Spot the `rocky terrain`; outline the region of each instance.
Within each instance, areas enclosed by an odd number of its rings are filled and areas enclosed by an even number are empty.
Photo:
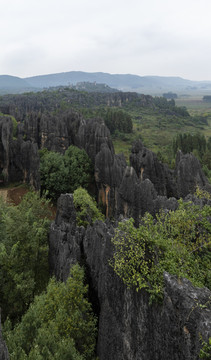
[[[97,353],[101,360],[117,359],[140,360],[194,360],[198,359],[199,350],[201,346],[199,334],[206,340],[210,332],[211,320],[211,311],[209,304],[211,293],[208,289],[195,288],[187,279],[178,279],[168,273],[164,273],[164,281],[165,285],[164,300],[162,305],[154,304],[149,306],[149,295],[143,291],[138,293],[134,290],[128,289],[114,273],[109,263],[112,257],[113,251],[112,245],[110,240],[114,233],[114,228],[109,221],[105,223],[98,221],[91,227],[86,228],[76,226],[76,213],[74,208],[72,195],[66,194],[59,198],[56,220],[51,224],[49,240],[50,244],[50,252],[49,256],[51,271],[58,279],[65,281],[69,273],[70,266],[76,262],[85,266],[90,289],[90,297],[95,311],[99,318]]]
[[[71,144],[86,150],[94,165],[97,197],[105,206],[107,216],[117,216],[121,214],[126,217],[132,216],[136,219],[146,211],[154,213],[160,208],[175,209],[177,199],[195,191],[197,184],[201,188],[205,187],[209,190],[210,186],[201,169],[199,161],[191,154],[183,155],[180,151],[177,156],[175,170],[171,170],[159,161],[154,153],[145,148],[140,139],[133,144],[130,160],[130,166],[127,165],[123,155],[116,155],[114,150],[109,131],[101,119],[85,119],[77,113],[69,110],[55,115],[46,113],[29,112],[28,116],[24,113],[19,115],[15,138],[13,132],[13,122],[10,116],[0,116],[0,177],[3,182],[9,182],[20,181],[29,183],[38,190],[40,186],[39,171],[39,158],[38,149],[45,148],[63,153]]]
[[[86,229],[76,226],[76,216],[71,195],[67,194],[60,197],[55,221],[52,223],[49,237],[50,247],[49,260],[52,274],[63,281],[67,278],[71,264],[78,261],[85,266],[90,289],[90,297],[96,313],[99,317],[99,327],[97,352],[100,359],[163,360],[197,360],[200,346],[199,333],[206,340],[211,326],[210,309],[203,305],[208,304],[211,294],[209,290],[194,288],[190,282],[185,279],[179,280],[167,273],[164,274],[165,288],[164,301],[162,305],[149,305],[149,299],[146,293],[127,289],[120,279],[115,275],[108,263],[113,251],[110,239],[114,233],[114,226],[109,222],[108,218],[133,217],[138,223],[140,215],[148,211],[154,215],[160,208],[175,210],[177,206],[177,199],[194,193],[197,185],[201,188],[210,191],[210,186],[201,169],[199,161],[191,154],[183,155],[180,151],[177,155],[175,170],[171,170],[159,161],[155,154],[144,147],[140,139],[133,144],[129,166],[122,155],[115,154],[109,131],[101,119],[85,119],[79,114],[69,110],[62,113],[52,114],[30,110],[30,112],[18,110],[13,106],[6,109],[9,116],[0,116],[0,178],[3,183],[17,181],[29,183],[36,189],[40,189],[39,168],[39,149],[45,148],[63,153],[71,145],[75,145],[86,150],[94,165],[97,200],[104,205],[107,218],[106,223],[98,222]],[[6,360],[8,355],[0,333],[0,358]],[[18,121],[16,133],[13,132],[14,122],[11,118],[14,114]]]

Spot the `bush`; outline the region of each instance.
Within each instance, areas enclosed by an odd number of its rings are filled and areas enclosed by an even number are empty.
[[[78,226],[83,225],[81,226],[86,226],[93,223],[97,220],[104,220],[104,216],[103,215],[97,207],[96,203],[88,193],[86,190],[80,187],[76,190],[75,190],[73,194],[74,200],[74,205],[77,212],[77,222]]]
[[[135,286],[137,290],[145,289],[151,296],[151,300],[156,299],[162,299],[163,293],[163,272],[166,271],[180,277],[185,277],[192,281],[195,286],[205,286],[211,288],[211,275],[209,270],[211,266],[211,256],[209,251],[211,243],[211,224],[209,220],[211,215],[211,208],[206,206],[202,209],[190,203],[184,203],[179,200],[179,208],[175,212],[171,211],[167,214],[163,212],[157,215],[155,220],[149,213],[145,215],[139,228],[134,228],[133,219],[120,223],[113,240],[112,240],[115,247],[114,261],[112,265],[115,271],[123,280],[129,286]]]

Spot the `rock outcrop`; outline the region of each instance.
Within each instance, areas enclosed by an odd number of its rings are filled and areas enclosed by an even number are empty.
[[[210,192],[211,187],[201,168],[199,161],[192,153],[184,154],[179,150],[176,157],[176,165],[174,175],[176,179],[177,189],[177,196],[183,198],[189,194],[195,192],[197,185],[202,189],[205,188]]]
[[[131,165],[136,171],[137,175],[141,182],[146,179],[149,179],[153,184],[158,195],[179,198],[183,198],[190,193],[194,193],[198,185],[201,189],[205,188],[209,191],[211,191],[208,181],[203,172],[200,164],[197,158],[192,153],[184,155],[181,151],[177,152],[175,171],[169,169],[166,165],[161,163],[153,152],[149,150],[142,144],[141,140],[137,140],[133,145],[130,160]]]
[[[101,360],[161,360],[198,360],[198,356],[201,345],[199,334],[207,341],[211,326],[211,315],[210,302],[211,292],[207,289],[196,288],[186,279],[178,279],[168,273],[164,273],[164,281],[165,285],[164,300],[162,305],[155,304],[149,305],[149,295],[144,292],[137,292],[131,289],[127,289],[120,279],[115,275],[112,268],[109,264],[109,260],[112,259],[113,250],[111,238],[114,234],[114,228],[110,222],[103,223],[99,221],[86,229],[82,227],[78,228],[75,221],[76,217],[72,195],[66,194],[59,198],[56,220],[52,223],[49,237],[50,251],[49,255],[51,272],[59,279],[64,281],[68,277],[70,266],[77,261],[85,266],[90,289],[90,297],[95,311],[99,318],[99,326],[97,346],[97,354]]]
[[[0,117],[0,178],[1,182],[15,182],[20,181],[28,183],[32,185],[35,189],[39,189],[40,185],[39,174],[39,162],[38,147],[36,143],[29,141],[23,140],[22,136],[18,136],[13,139],[13,123],[11,117]]]
[[[175,196],[175,181],[173,177],[173,173],[166,165],[161,163],[157,158],[157,157],[153,152],[149,150],[142,144],[141,140],[137,140],[133,145],[132,150],[130,157],[130,163],[132,167],[136,170],[137,175],[141,182],[146,179],[149,179],[154,185],[155,189],[159,195],[170,197]]]

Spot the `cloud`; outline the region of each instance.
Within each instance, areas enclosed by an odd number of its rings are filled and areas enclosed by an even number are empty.
[[[0,43],[2,51],[0,61],[0,74],[7,73],[23,77],[32,75],[73,70],[94,71],[102,71],[114,73],[135,73],[141,75],[151,74],[162,75],[178,75],[192,79],[211,79],[211,72],[209,64],[211,59],[211,51],[209,46],[211,29],[210,15],[211,5],[210,0],[179,0],[175,3],[165,0],[132,0],[128,2],[108,0],[79,0],[75,1],[65,0],[2,0],[1,4]]]

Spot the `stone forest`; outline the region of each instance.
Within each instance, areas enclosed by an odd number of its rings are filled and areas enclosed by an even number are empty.
[[[40,359],[161,360],[196,360],[201,358],[210,359],[211,339],[211,292],[210,255],[211,233],[211,185],[200,161],[192,150],[186,152],[178,145],[174,161],[167,163],[168,151],[162,156],[146,147],[143,136],[133,138],[128,156],[116,153],[115,147],[116,139],[126,133],[136,133],[130,118],[126,114],[133,116],[136,109],[136,120],[142,122],[147,111],[158,116],[160,130],[164,118],[182,127],[186,120],[197,124],[184,108],[177,107],[174,101],[131,93],[89,93],[66,88],[58,88],[47,91],[16,95],[5,95],[0,98],[0,184],[2,190],[13,184],[27,185],[28,197],[16,206],[1,201],[0,220],[0,295],[1,318],[0,343],[0,359]],[[56,212],[45,220],[44,209],[52,206]],[[121,115],[108,117],[116,111]]]

